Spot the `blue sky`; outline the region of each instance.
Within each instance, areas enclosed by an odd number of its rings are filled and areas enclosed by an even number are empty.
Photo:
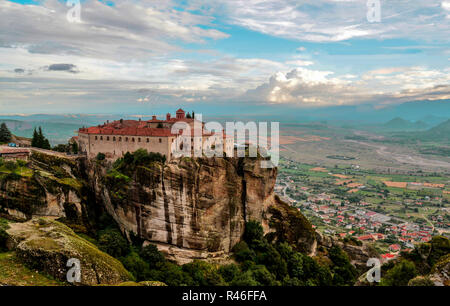
[[[80,20],[69,20],[66,15],[71,8],[62,0],[6,0],[0,2],[0,113],[28,113],[43,112],[56,113],[147,112],[167,105],[213,109],[236,109],[245,105],[246,110],[265,108],[285,109],[342,105],[372,104],[377,107],[417,100],[450,98],[450,32],[450,0],[411,1],[395,0],[380,0],[380,22],[369,22],[367,18],[367,0],[226,0],[208,1],[126,0],[108,1],[86,0],[80,2]]]

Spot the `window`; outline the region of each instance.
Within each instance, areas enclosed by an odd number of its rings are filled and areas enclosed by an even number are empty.
[[[141,142],[141,138],[138,138],[138,142]]]
[[[95,140],[98,140],[98,136],[95,136]]]
[[[135,142],[135,138],[132,138],[132,142]]]
[[[148,144],[149,142],[149,138],[148,137],[146,141],[147,141]]]
[[[109,135],[108,137],[107,135],[107,141],[111,140],[110,139]]]
[[[128,142],[128,137],[127,138],[126,136],[125,141]]]
[[[119,137],[119,142],[121,142],[122,141],[122,137]]]
[[[103,136],[100,136],[100,140],[103,140]]]
[[[162,139],[160,137],[159,139],[159,143],[162,143]]]
[[[116,141],[116,137],[113,137],[113,141],[115,142]]]

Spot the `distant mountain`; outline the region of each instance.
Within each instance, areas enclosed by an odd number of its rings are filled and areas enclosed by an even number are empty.
[[[10,120],[0,119],[0,123],[5,123],[13,134],[20,137],[24,137],[31,138],[33,134],[34,128],[41,126],[45,135],[50,141],[52,145],[62,143],[66,143],[71,137],[76,135],[76,131],[82,126],[80,124],[72,123],[51,122],[45,121],[28,121]]]
[[[421,121],[412,122],[399,117],[397,117],[389,121],[382,126],[385,129],[395,131],[401,131],[420,130],[424,130],[428,128],[429,127],[425,122]]]
[[[422,133],[420,138],[424,140],[443,141],[450,141],[450,119]]]

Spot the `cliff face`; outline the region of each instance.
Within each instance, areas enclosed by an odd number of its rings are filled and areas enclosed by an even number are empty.
[[[76,161],[57,157],[39,153],[33,153],[31,160],[28,164],[18,164],[10,163],[2,166],[2,171],[0,171],[0,215],[20,221],[28,220],[34,216],[47,216],[68,218],[75,222],[81,219],[86,202],[84,194],[84,185],[81,175],[79,165]]]
[[[272,232],[273,239],[289,239],[298,243],[300,249],[310,252],[315,242],[314,233],[309,223],[302,215],[279,200],[273,193],[277,173],[277,169],[263,169],[259,167],[260,161],[253,159],[209,159],[203,158],[193,159],[186,158],[179,160],[175,160],[165,165],[155,163],[147,167],[137,167],[130,180],[126,182],[106,173],[105,167],[92,164],[88,165],[90,181],[99,201],[102,202],[124,232],[131,236],[136,236],[148,242],[154,243],[171,258],[181,263],[197,258],[223,258],[242,237],[245,221],[254,220],[261,222],[266,232]]]
[[[316,246],[315,234],[308,220],[298,211],[279,200],[273,192],[278,169],[260,169],[260,160],[247,158],[231,159],[184,158],[164,164],[154,162],[144,166],[139,166],[126,176],[112,169],[111,165],[93,160],[73,160],[34,152],[31,162],[8,173],[0,173],[0,215],[17,220],[28,220],[34,216],[50,216],[64,218],[67,223],[77,226],[79,231],[94,222],[96,213],[104,209],[113,217],[123,231],[130,239],[137,238],[146,243],[153,243],[170,258],[182,263],[195,259],[224,258],[241,239],[246,221],[255,220],[260,222],[271,240],[288,241],[296,245],[298,250],[307,253],[313,253]]]

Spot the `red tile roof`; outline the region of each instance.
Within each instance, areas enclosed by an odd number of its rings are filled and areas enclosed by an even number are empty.
[[[148,127],[148,122],[168,122],[168,121],[158,120],[141,121],[131,120],[124,120],[120,121],[115,121],[111,123],[107,123],[103,125],[95,126],[87,128],[80,128],[79,131],[80,133],[89,134],[108,135],[139,136],[145,136],[164,137],[175,136],[180,135],[182,131],[177,134],[171,132],[171,129],[167,128],[152,128]],[[169,121],[171,122],[181,121],[188,122],[195,120],[193,119],[181,119],[171,118]],[[203,136],[209,136],[213,135],[213,133],[203,132]],[[192,128],[191,132],[194,137],[194,132]]]
[[[31,152],[27,149],[23,149],[17,148],[19,149],[11,148],[4,148],[0,147],[0,154],[28,154]]]

